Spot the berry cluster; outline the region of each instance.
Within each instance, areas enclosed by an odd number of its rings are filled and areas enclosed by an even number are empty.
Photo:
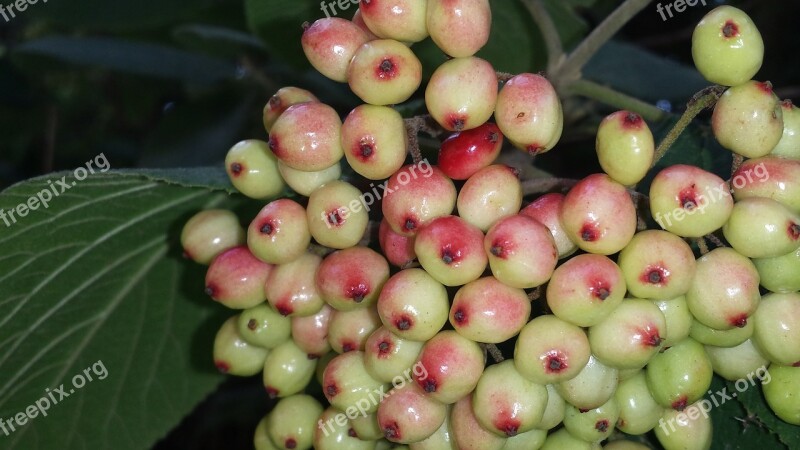
[[[363,0],[353,21],[328,17],[306,27],[301,44],[311,64],[325,76],[348,85],[364,102],[343,119],[309,92],[292,86],[279,90],[266,104],[263,120],[270,139],[243,141],[229,151],[225,164],[234,187],[253,199],[271,199],[244,230],[234,213],[218,210],[201,211],[186,224],[181,240],[188,258],[208,266],[205,293],[238,313],[223,324],[214,344],[214,360],[219,371],[244,377],[262,373],[265,390],[280,401],[255,431],[256,449],[487,449],[597,449],[616,428],[634,436],[654,430],[664,448],[709,449],[712,436],[709,416],[681,415],[708,392],[713,372],[733,381],[770,366],[771,383],[763,386],[768,403],[782,420],[800,425],[800,116],[791,102],[780,103],[769,84],[750,80],[760,67],[764,49],[757,29],[742,11],[725,5],[710,12],[695,29],[692,51],[699,70],[712,82],[730,86],[715,106],[712,123],[717,140],[742,158],[729,181],[696,167],[674,164],[657,174],[647,197],[631,189],[647,175],[658,157],[651,131],[641,116],[625,110],[610,114],[598,127],[596,149],[603,172],[578,180],[566,193],[548,192],[523,208],[524,189],[516,169],[496,162],[505,141],[534,156],[554,148],[562,133],[561,102],[550,82],[541,75],[525,74],[499,79],[490,63],[472,55],[487,42],[492,17],[488,0]],[[391,105],[406,101],[422,84],[422,67],[410,46],[429,36],[451,58],[435,70],[424,92],[430,117],[445,134],[435,166],[420,159],[406,121]],[[373,224],[362,190],[341,178],[341,157],[361,178],[386,181],[378,221]],[[329,407],[303,392],[313,379],[318,382]],[[689,243],[707,236],[720,247],[709,252],[703,239],[698,259]],[[649,230],[638,206],[644,198],[658,227]],[[607,449],[647,448],[632,442],[608,442]],[[504,359],[495,344],[513,345],[513,359]],[[275,200],[287,185],[298,195]]]

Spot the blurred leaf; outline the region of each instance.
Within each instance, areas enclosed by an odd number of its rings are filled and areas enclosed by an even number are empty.
[[[198,83],[209,83],[236,77],[236,68],[232,63],[200,54],[192,53],[160,45],[141,42],[126,41],[118,38],[78,38],[63,36],[51,36],[23,43],[14,49],[13,54],[16,58],[32,56],[44,57],[71,64],[103,68],[133,74]]]
[[[189,2],[181,0],[87,0],[51,1],[47,2],[43,1],[31,6],[23,13],[27,16],[45,19],[75,27],[88,27],[106,30],[134,30],[168,23],[187,16],[192,13],[206,8],[213,4],[214,0],[193,0]]]
[[[298,68],[305,68],[309,66],[302,49],[300,40],[303,32],[302,26],[304,22],[312,22],[324,16],[317,1],[277,0],[244,0],[245,12],[248,25],[252,32],[261,38],[267,48],[273,55]]]
[[[574,10],[576,3],[581,6],[589,6],[587,5],[581,5],[581,1],[546,0],[545,5],[552,19],[556,26],[563,45],[565,49],[570,49],[579,42],[584,36],[588,34],[588,27],[584,20],[577,15]],[[582,2],[585,3],[592,3],[592,0]]]
[[[202,24],[180,25],[172,31],[176,41],[195,51],[224,56],[237,56],[247,50],[265,50],[264,44],[260,40],[248,33],[233,29]]]
[[[747,413],[741,416],[748,420],[748,426],[745,431],[755,428],[759,432],[759,424],[764,426],[778,437],[783,444],[789,449],[796,449],[800,448],[800,435],[798,426],[792,425],[785,422],[775,415],[767,404],[762,391],[760,388],[752,388],[738,394],[737,399]],[[737,392],[733,383],[728,382],[729,392]],[[753,448],[763,447],[764,443],[762,441],[758,446],[754,444]],[[740,447],[744,449],[747,447]]]
[[[541,36],[528,11],[519,0],[505,0],[501,2],[492,2],[492,26],[489,40],[485,47],[478,52],[477,56],[485,59],[493,64],[497,71],[512,73],[520,73],[534,71],[543,69],[547,60],[546,50]]]
[[[18,184],[0,193],[0,206],[6,213],[41,192],[49,192],[50,182],[65,177],[70,188],[49,202],[49,208],[32,211],[3,229],[0,241],[3,251],[0,260],[0,349],[0,417],[9,418],[23,411],[63,383],[68,397],[51,406],[46,417],[37,417],[3,439],[3,448],[12,450],[65,449],[146,449],[173,427],[223,379],[213,368],[210,355],[215,332],[228,313],[202,294],[203,268],[182,260],[177,237],[184,222],[194,213],[204,208],[236,205],[241,201],[220,191],[219,169],[213,170],[97,173],[80,182],[70,173],[59,173]],[[76,375],[86,376],[93,373],[95,379],[80,388]],[[104,367],[108,377],[100,379]]]

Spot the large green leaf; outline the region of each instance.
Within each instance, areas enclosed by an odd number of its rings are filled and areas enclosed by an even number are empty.
[[[28,6],[26,11],[22,13],[27,17],[33,17],[46,19],[63,24],[81,27],[89,27],[105,30],[135,30],[147,26],[154,26],[171,22],[206,8],[212,4],[214,0],[195,0],[188,2],[181,0],[117,0],[113,1],[99,0],[84,0],[54,1],[46,2],[42,1],[37,4]]]
[[[223,379],[213,368],[210,355],[215,330],[229,313],[202,295],[203,268],[183,261],[177,239],[183,222],[198,210],[214,206],[234,207],[241,200],[228,196],[221,169],[196,171],[122,172],[96,173],[79,182],[70,174],[59,173],[18,184],[0,193],[0,207],[8,217],[11,210],[59,184],[62,177],[69,189],[51,200],[47,209],[41,207],[5,224],[0,218],[0,398],[0,419],[10,419],[62,384],[69,397],[50,407],[46,418],[39,415],[6,437],[0,430],[0,447],[7,449],[139,449],[149,447],[173,427]],[[74,377],[89,374],[95,379],[79,389],[73,387]]]
[[[244,5],[249,28],[264,41],[266,47],[272,54],[297,67],[308,67],[309,65],[304,55],[300,41],[303,31],[302,26],[304,22],[312,22],[326,15],[320,10],[320,4],[314,1],[280,0],[245,0]],[[354,6],[350,11],[355,11]]]

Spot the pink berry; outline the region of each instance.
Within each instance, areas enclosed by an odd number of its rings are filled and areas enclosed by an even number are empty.
[[[389,277],[389,266],[386,260],[378,253],[366,247],[352,247],[329,254],[322,262],[316,273],[316,281],[320,294],[327,303],[338,310],[343,311],[368,307],[376,301],[383,286]]]
[[[546,291],[547,304],[555,315],[561,319],[581,327],[589,327],[602,321],[612,313],[621,303],[626,293],[626,284],[621,270],[612,260],[603,255],[581,254],[570,259],[556,269],[551,278]]]
[[[472,56],[488,42],[491,28],[492,16],[489,0],[428,0],[427,11],[427,27],[432,39],[443,52],[454,58]]]
[[[457,216],[444,216],[435,219],[421,229],[415,239],[415,251],[423,268],[438,281],[447,286],[460,286],[479,278],[487,266],[488,259],[483,247],[484,234],[479,229]]]
[[[484,239],[484,249],[488,257],[492,273],[501,282],[509,286],[526,289],[540,286],[549,280],[556,266],[558,259],[558,254],[552,235],[546,227],[537,221],[521,214],[517,214],[501,219],[494,223],[487,233]]]
[[[334,311],[332,315],[329,327],[328,339],[331,345],[332,349],[338,353],[345,353],[353,351],[364,351],[365,345],[368,337],[377,329],[381,326],[381,320],[375,308],[360,308],[348,311]]]
[[[563,127],[563,116],[561,103],[553,86],[547,79],[537,74],[526,73],[515,76],[507,82],[498,95],[495,111],[495,118],[499,127],[508,140],[515,146],[533,155],[546,152],[553,148],[560,138]]]
[[[485,123],[492,116],[497,98],[498,82],[495,70],[490,63],[482,59],[470,56],[465,58],[457,58],[447,61],[437,68],[431,77],[425,92],[425,102],[428,110],[433,118],[444,128],[451,131],[459,131],[473,129]]]
[[[530,301],[523,290],[507,286],[493,277],[484,277],[465,285],[456,292],[450,311],[450,323],[457,332],[463,336],[476,342],[491,343],[498,343],[503,342],[516,336],[529,319],[531,308]]]
[[[374,34],[382,38],[393,39],[404,42],[418,42],[429,36],[425,21],[427,0],[361,0],[359,8],[364,22]]]
[[[347,82],[347,68],[357,49],[363,44],[370,40],[368,35],[364,31],[351,21],[335,17],[318,19],[304,31],[301,41],[304,53],[313,67],[325,76],[335,81],[342,82]]]
[[[377,411],[377,420],[385,438],[392,442],[408,444],[420,441],[429,437],[441,426],[444,421],[448,411],[445,405],[427,395],[416,385],[411,383],[395,387],[381,403]]]
[[[414,251],[414,237],[404,236],[393,231],[385,218],[381,222],[379,228],[379,243],[385,257],[393,265],[399,267],[405,267],[416,259],[416,254]]]
[[[432,398],[446,404],[451,404],[470,394],[478,383],[485,364],[483,352],[477,343],[462,336],[453,330],[442,331],[425,343],[418,359],[418,364],[425,369],[423,373],[414,373],[414,382],[426,393]]]
[[[560,220],[560,212],[565,196],[558,193],[550,193],[540,197],[520,211],[520,215],[525,215],[536,220],[548,228],[554,239],[558,253],[558,258],[563,258],[570,255],[575,252],[578,248],[569,237]]]
[[[213,259],[206,274],[205,282],[207,294],[217,301],[230,308],[237,309],[246,309],[257,305],[266,299],[264,288],[265,282],[273,271],[273,266],[256,259],[246,246],[238,246],[222,252]]]
[[[263,110],[263,122],[266,132],[269,133],[276,120],[287,108],[295,104],[314,101],[318,101],[317,97],[310,92],[300,88],[290,86],[279,89],[267,102]]]
[[[306,316],[315,314],[320,311],[324,303],[317,289],[314,276],[321,262],[321,257],[311,253],[305,253],[298,258],[288,263],[282,264],[275,267],[266,282],[266,296],[271,306],[283,316]]]
[[[301,317],[297,316],[291,318],[291,337],[298,346],[311,357],[321,357],[330,351],[331,347],[328,338],[328,333],[331,317],[334,309],[327,305],[323,305],[319,312],[313,315]]]
[[[382,205],[383,214],[393,231],[405,236],[413,236],[430,221],[438,217],[448,215],[452,213],[456,203],[456,189],[451,180],[439,169],[424,161],[417,165],[408,165],[402,168],[389,179],[386,185],[387,189]]]
[[[497,220],[519,213],[522,201],[523,193],[517,170],[507,165],[497,164],[483,168],[469,178],[460,190],[457,200],[457,209],[460,217],[483,231],[488,230]]]
[[[309,102],[291,106],[281,115],[272,127],[269,140],[269,147],[281,161],[294,169],[306,171],[318,171],[329,168],[338,162],[344,154],[341,145],[341,129],[342,123],[336,111],[328,105],[316,102]]]

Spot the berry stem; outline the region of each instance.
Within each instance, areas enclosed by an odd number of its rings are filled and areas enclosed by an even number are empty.
[[[488,353],[496,363],[500,363],[500,362],[504,361],[504,357],[498,347],[494,344],[480,344],[483,349],[488,352]]]
[[[574,94],[581,95],[601,102],[619,109],[627,110],[637,113],[647,121],[656,122],[665,118],[668,114],[655,106],[610,88],[588,80],[582,79],[576,81],[569,85],[569,91]]]
[[[709,253],[709,248],[705,240],[706,239],[702,237],[700,238],[696,238],[695,241],[700,251],[701,255],[705,255]]]
[[[704,237],[704,239],[706,239],[713,243],[716,247],[726,247],[726,246],[717,236],[713,234],[709,234]]]
[[[542,290],[541,285],[533,290],[528,294],[528,299],[533,302],[541,298],[542,292]]]
[[[559,64],[563,61],[564,53],[560,36],[550,14],[547,10],[542,0],[524,0],[523,2],[543,36],[546,45],[548,57],[547,70],[548,73],[554,73]]]
[[[693,96],[687,104],[687,109],[675,125],[659,145],[656,150],[653,163],[651,167],[655,167],[660,160],[666,153],[696,116],[704,110],[713,106],[718,100],[727,88],[720,86],[711,86],[700,91]]]
[[[412,156],[414,163],[417,164],[423,160],[419,144],[419,132],[423,131],[430,136],[436,138],[445,133],[445,131],[437,125],[431,125],[432,119],[430,115],[422,115],[404,119],[408,138],[409,152]]]
[[[731,174],[732,178],[733,176],[740,167],[744,161],[744,157],[741,155],[734,153],[733,158],[731,170]]]

